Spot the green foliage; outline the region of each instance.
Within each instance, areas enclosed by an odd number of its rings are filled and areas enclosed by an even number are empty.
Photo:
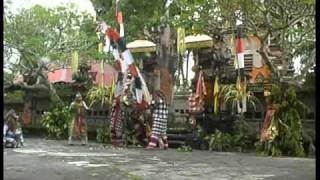
[[[224,85],[221,89],[219,96],[224,98],[225,102],[228,103],[232,104],[232,110],[235,110],[237,106],[237,102],[242,102],[243,97],[246,97],[248,105],[249,104],[251,104],[255,111],[256,107],[256,104],[260,104],[260,101],[254,96],[253,92],[252,92],[248,90],[244,92],[240,89],[234,84],[229,84],[231,85]]]
[[[64,105],[65,104],[57,104],[51,108],[50,112],[44,112],[46,113],[42,116],[41,121],[42,126],[46,128],[48,135],[47,133],[48,138],[57,139],[62,139],[67,138],[68,134],[68,128],[72,118],[72,115],[70,111],[69,112],[69,107]]]
[[[271,129],[273,134],[273,138],[265,142],[257,142],[256,144],[258,152],[266,155],[279,156],[305,156],[305,151],[303,145],[303,134],[302,119],[307,111],[307,107],[303,103],[297,99],[294,87],[279,87],[274,85],[271,92],[274,96],[278,96],[278,98],[273,98],[275,99],[275,103],[279,104],[278,109],[275,114],[272,120],[271,125]]]
[[[158,27],[160,23],[160,17],[164,14],[165,10],[164,6],[166,1],[162,0],[144,1],[138,1],[120,0],[120,7],[122,11],[124,24],[126,41],[130,42],[136,39],[145,39],[145,35],[144,30],[148,31],[151,34],[158,31]],[[97,13],[97,19],[98,21],[102,20],[107,22],[110,26],[119,28],[115,21],[115,8],[116,4],[115,1],[109,1],[107,2],[103,0],[91,0],[92,3]],[[151,35],[147,38],[153,38]]]
[[[216,129],[214,133],[210,135],[209,135],[205,138],[208,142],[209,146],[209,150],[214,151],[230,151],[233,146],[233,140],[231,135],[227,133],[224,133]]]
[[[245,120],[242,115],[238,115],[235,120],[233,126],[233,130],[231,134],[222,132],[219,130],[217,128],[213,134],[207,134],[201,129],[199,129],[199,131],[200,137],[204,137],[204,140],[208,143],[209,147],[209,150],[218,151],[236,151],[243,152],[254,148],[254,142],[256,139],[256,135],[252,127]]]
[[[4,45],[6,50],[15,49],[20,56],[19,61],[13,68],[19,71],[33,71],[33,69],[37,67],[37,61],[42,57],[47,57],[52,60],[61,63],[67,63],[71,58],[71,52],[77,50],[82,53],[79,53],[80,60],[84,60],[86,54],[92,49],[93,45],[97,44],[97,38],[94,30],[95,26],[93,23],[91,16],[85,13],[79,13],[74,6],[51,8],[53,9],[46,8],[39,5],[36,5],[29,9],[23,9],[15,14],[9,11],[5,14],[4,21]],[[7,53],[5,58],[9,58],[13,53],[12,51],[11,53]],[[22,72],[23,75],[26,72]]]
[[[243,152],[245,150],[250,149],[254,147],[254,143],[253,141],[255,137],[255,134],[252,128],[248,123],[243,117],[239,116],[234,123],[234,127],[233,138],[233,145],[241,152]]]
[[[90,103],[89,107],[90,107],[96,103],[101,103],[101,106],[108,105],[109,105],[113,102],[110,102],[110,96],[112,96],[111,93],[111,88],[109,88],[105,86],[95,86],[91,88],[88,93],[87,96]]]
[[[207,135],[208,135],[204,129],[199,125],[197,125],[197,132],[198,138],[199,136],[202,140],[206,139]]]
[[[103,128],[99,128],[95,131],[97,131],[97,135],[96,138],[97,142],[102,143],[108,144],[111,143],[111,132],[110,128],[106,127],[101,127]]]
[[[176,150],[179,152],[192,152],[192,147],[188,145],[188,146],[183,145],[183,146],[180,147]]]
[[[12,103],[22,103],[24,102],[25,92],[20,90],[18,90],[11,92],[7,92],[5,97],[4,98],[5,101]]]
[[[55,85],[54,83],[54,87],[56,90],[57,94],[61,97],[69,97],[73,95],[74,95],[75,92],[74,91],[70,86],[71,85],[66,84],[62,84],[56,83]]]

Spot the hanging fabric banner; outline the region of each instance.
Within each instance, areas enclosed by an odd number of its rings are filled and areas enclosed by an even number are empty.
[[[79,63],[78,58],[78,52],[76,51],[75,50],[72,54],[71,64],[72,72],[75,74],[77,74],[78,70]]]
[[[178,54],[181,54],[179,55],[184,56],[186,50],[185,39],[185,29],[180,27],[177,30],[177,50]]]
[[[218,101],[219,103],[218,99],[219,101],[219,87],[220,89],[218,81],[218,77],[216,77],[215,80],[214,87],[214,91],[213,95],[214,99],[214,114],[217,114],[218,110],[218,105],[219,107]]]
[[[124,27],[123,23],[122,12],[120,8],[120,0],[116,0],[116,21],[120,26],[120,37],[124,37]]]
[[[233,46],[234,52],[236,52],[236,48],[235,47],[237,46],[234,46],[235,42],[235,37],[233,33],[231,36],[231,45]],[[235,53],[234,60],[234,66],[236,70],[239,69],[238,63],[237,60],[237,56]]]

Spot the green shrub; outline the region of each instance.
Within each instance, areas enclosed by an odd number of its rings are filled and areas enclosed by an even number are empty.
[[[232,136],[233,140],[233,144],[235,148],[237,148],[238,151],[242,152],[249,149],[254,148],[255,133],[254,133],[253,129],[244,118],[243,116],[239,116],[239,117],[234,123],[234,132]]]
[[[87,97],[89,101],[89,107],[91,107],[95,104],[97,103],[101,103],[101,107],[103,107],[105,105],[109,106],[112,102],[112,89],[104,86],[97,86],[99,87],[93,86],[88,92]]]
[[[233,140],[231,135],[227,133],[223,133],[220,131],[216,129],[214,133],[210,135],[209,135],[205,138],[208,142],[209,146],[209,150],[214,151],[228,151],[232,149],[233,145],[234,145]]]
[[[101,143],[105,143],[106,144],[111,143],[111,132],[110,128],[106,127],[101,127],[103,128],[98,128],[97,130],[97,134],[96,138],[97,142]]]
[[[41,122],[42,126],[46,128],[48,138],[55,139],[63,139],[68,137],[68,128],[72,118],[72,115],[70,111],[69,112],[69,107],[62,104],[57,104],[49,111],[51,112],[45,112],[41,119]]]
[[[192,152],[192,147],[188,145],[188,146],[183,145],[183,146],[180,147],[176,150],[179,152]]]

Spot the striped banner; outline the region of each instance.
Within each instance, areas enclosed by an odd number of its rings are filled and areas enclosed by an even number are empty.
[[[116,21],[120,26],[120,37],[124,37],[124,28],[123,21],[122,12],[120,8],[120,0],[116,0]]]

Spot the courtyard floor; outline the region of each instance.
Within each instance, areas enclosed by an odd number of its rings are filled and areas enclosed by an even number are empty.
[[[183,180],[193,179],[210,180],[299,180],[311,180],[315,179],[315,159],[309,158],[288,158],[284,157],[278,158],[257,156],[256,154],[249,154],[225,152],[215,152],[195,150],[191,152],[177,152],[176,149],[147,151],[142,148],[127,148],[115,149],[108,145],[106,146],[91,142],[86,146],[68,146],[66,141],[47,140],[38,138],[25,138],[27,146],[17,149],[4,149],[4,180],[94,180],[98,179],[105,180],[131,179],[138,180],[143,179],[162,180],[166,179]]]

